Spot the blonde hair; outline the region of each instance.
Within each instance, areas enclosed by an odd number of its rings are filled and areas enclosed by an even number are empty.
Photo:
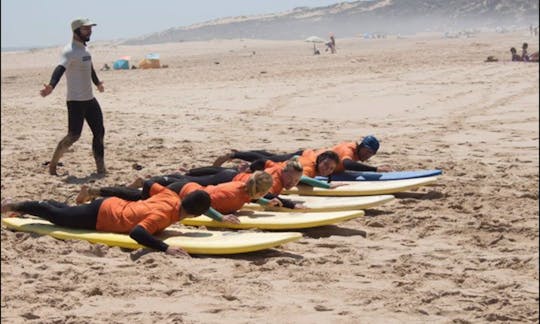
[[[303,172],[303,165],[298,161],[298,157],[296,156],[287,161],[285,166],[283,170],[285,172],[291,171],[298,172]]]
[[[254,197],[256,194],[265,193],[269,191],[273,184],[273,180],[271,175],[264,171],[255,171],[246,182],[246,190],[250,197]]]

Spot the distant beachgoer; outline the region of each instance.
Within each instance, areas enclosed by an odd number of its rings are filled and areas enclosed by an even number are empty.
[[[336,45],[334,35],[331,35],[330,37],[330,41],[325,44],[326,46],[325,52],[326,51],[329,49],[330,49],[332,54],[335,54],[336,52]]]
[[[525,62],[529,61],[529,56],[527,52],[528,46],[528,44],[527,43],[523,43],[522,48],[522,53],[521,58],[522,56],[522,61],[526,61]]]
[[[529,56],[529,62],[539,62],[539,52],[537,51],[538,52],[531,53]]]
[[[80,137],[85,119],[90,127],[93,134],[92,148],[98,174],[106,174],[104,159],[104,134],[103,115],[99,104],[92,91],[92,82],[100,92],[104,91],[103,83],[98,78],[93,66],[91,56],[86,47],[92,33],[92,26],[97,26],[87,18],[72,20],[71,27],[73,34],[72,42],[64,47],[60,64],[55,68],[50,81],[40,92],[41,97],[48,96],[53,90],[65,71],[67,83],[68,134],[58,143],[49,165],[49,174],[57,175],[57,165],[62,156]]]
[[[512,47],[510,50],[511,54],[511,60],[514,61],[522,61],[522,57],[521,56],[517,54],[517,52],[516,48]]]
[[[106,62],[100,70],[101,71],[106,71],[110,70],[110,68]]]
[[[91,203],[74,206],[51,200],[43,201],[26,201],[18,203],[7,201],[2,201],[1,210],[2,214],[12,212],[16,214],[30,214],[47,220],[56,225],[72,228],[127,234],[134,240],[141,245],[173,255],[180,256],[188,256],[186,251],[178,247],[172,247],[152,235],[187,217],[196,217],[206,212],[210,206],[210,195],[202,190],[197,190],[180,199],[177,193],[154,182],[149,188],[150,195],[149,199],[138,201],[129,201],[115,197],[95,200]]]

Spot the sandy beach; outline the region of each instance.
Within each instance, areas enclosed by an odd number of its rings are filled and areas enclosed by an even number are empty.
[[[435,185],[396,195],[396,200],[366,211],[366,216],[340,224],[303,230],[304,239],[271,250],[230,256],[195,256],[187,260],[155,252],[126,250],[76,241],[63,241],[40,235],[1,230],[1,321],[7,323],[419,323],[538,322],[539,288],[539,155],[539,64],[511,62],[509,49],[528,41],[530,53],[538,50],[538,39],[522,31],[507,33],[480,33],[468,38],[449,39],[434,35],[381,39],[337,38],[337,54],[312,55],[313,44],[297,41],[222,40],[125,47],[111,43],[89,43],[95,68],[128,54],[134,65],[148,53],[157,52],[168,68],[149,70],[97,71],[105,86],[105,93],[94,92],[104,112],[107,177],[97,178],[91,150],[92,133],[86,124],[80,139],[62,159],[58,177],[49,175],[43,163],[49,161],[54,149],[67,130],[65,75],[52,94],[44,99],[38,93],[59,61],[60,47],[20,52],[2,52],[1,73],[1,196],[21,200],[55,199],[73,204],[81,185],[123,185],[140,176],[211,164],[215,158],[231,149],[264,149],[283,153],[302,148],[321,148],[374,133],[381,141],[380,152],[369,161],[372,165],[389,164],[398,170],[442,169],[444,173]],[[498,58],[499,62],[483,62],[490,54]],[[136,163],[144,167],[139,171],[131,166]]]

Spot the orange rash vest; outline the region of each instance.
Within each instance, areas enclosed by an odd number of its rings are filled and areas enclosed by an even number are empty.
[[[150,190],[150,196],[147,200],[132,201],[128,201],[115,197],[106,198],[103,202],[98,212],[96,227],[97,230],[118,233],[129,233],[135,226],[139,225],[152,234],[156,233],[163,230],[172,224],[180,220],[180,215],[181,201],[175,192],[154,182]]]
[[[272,176],[273,184],[269,191],[270,194],[275,195],[279,195],[283,189],[283,184],[281,178],[286,162],[275,162],[268,160],[265,163],[265,167],[264,171],[268,173]],[[240,173],[233,178],[233,181],[241,181],[246,182],[253,173],[249,173],[245,172],[244,173]]]
[[[182,198],[186,195],[196,190],[203,190],[209,194],[211,199],[211,207],[223,214],[230,214],[242,208],[244,204],[250,202],[252,199],[246,191],[246,186],[244,181],[232,181],[216,185],[211,185],[204,187],[196,183],[192,182],[185,184],[178,195]]]
[[[304,150],[302,154],[298,159],[299,163],[303,166],[303,175],[310,177],[314,177],[317,176],[316,165],[316,160],[318,155],[327,150],[323,150],[320,152],[316,152],[313,150],[308,149],[310,150]]]
[[[343,164],[343,160],[350,159],[358,162],[359,158],[356,151],[357,143],[353,142],[342,142],[333,147],[331,150],[335,152],[339,157],[340,161],[333,173],[341,172],[346,171]]]

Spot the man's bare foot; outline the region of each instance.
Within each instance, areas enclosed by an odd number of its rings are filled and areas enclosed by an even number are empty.
[[[232,158],[232,153],[228,153],[219,157],[214,161],[213,166],[217,167],[222,165],[224,163],[228,161]]]
[[[133,182],[126,186],[129,188],[132,188],[137,189],[143,187],[144,183],[144,179],[140,177],[137,177]]]
[[[77,196],[75,200],[76,202],[76,204],[81,204],[86,203],[86,202],[91,200],[92,198],[92,197],[89,192],[89,187],[85,185],[83,185],[82,184],[81,189]]]

